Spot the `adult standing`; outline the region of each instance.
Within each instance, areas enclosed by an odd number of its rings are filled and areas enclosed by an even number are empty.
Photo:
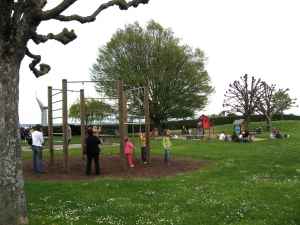
[[[42,145],[44,142],[42,130],[42,126],[41,124],[37,124],[35,127],[35,131],[33,131],[31,135],[32,137],[32,144],[33,160],[33,169],[34,173],[45,173],[44,166],[43,168],[43,164],[42,149],[43,151]],[[37,155],[39,159],[39,171],[37,168]]]
[[[100,170],[99,155],[101,150],[100,149],[98,145],[101,144],[100,140],[95,135],[94,137],[92,129],[89,129],[87,130],[88,136],[86,139],[87,152],[86,150],[87,158],[86,175],[90,175],[91,174],[91,170],[92,160],[94,160],[95,166],[96,175],[100,175]]]

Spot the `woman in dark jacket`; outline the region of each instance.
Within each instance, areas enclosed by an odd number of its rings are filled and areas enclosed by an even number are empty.
[[[99,159],[100,149],[98,145],[101,144],[100,140],[95,136],[93,135],[93,131],[90,129],[87,130],[88,136],[86,139],[87,152],[86,150],[87,157],[87,161],[86,174],[89,175],[90,175],[91,171],[92,160],[94,159],[96,175],[100,175],[100,168]]]

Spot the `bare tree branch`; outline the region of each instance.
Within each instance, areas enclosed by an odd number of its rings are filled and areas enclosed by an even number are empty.
[[[70,2],[74,3],[74,1],[68,0],[70,1],[65,1],[59,5],[52,10],[45,12],[42,16],[42,20],[57,19],[55,20],[64,21],[77,21],[83,24],[84,23],[92,22],[96,20],[96,16],[104,10],[112,6],[117,5],[119,6],[120,10],[126,10],[131,7],[138,7],[139,4],[146,4],[150,1],[148,0],[133,0],[127,3],[125,0],[114,0],[110,1],[107,3],[101,4],[95,12],[89,16],[84,17],[76,14],[68,16],[61,15],[59,14],[65,10],[65,9],[61,10],[57,9],[60,7],[64,7],[67,5],[63,4],[65,2]]]
[[[28,48],[26,48],[26,55],[29,57],[35,59],[29,65],[30,70],[33,71],[33,72],[37,78],[46,74],[51,70],[51,67],[49,65],[45,64],[40,64],[40,70],[38,70],[34,67],[39,63],[40,63],[41,57],[40,55],[34,55],[31,53],[30,52]]]
[[[77,36],[74,31],[75,30],[71,30],[70,33],[67,28],[64,28],[62,32],[56,35],[55,35],[52,33],[51,33],[46,36],[37,34],[37,33],[34,34],[31,39],[37,44],[44,43],[51,39],[54,40],[56,40],[60,42],[65,45],[74,40],[78,37]]]
[[[40,20],[43,21],[52,19],[56,17],[61,14],[61,13],[67,9],[73,4],[77,1],[75,0],[63,0],[60,4],[53,8],[53,9],[42,12],[40,16]]]
[[[240,77],[241,81],[234,81],[234,83],[229,85],[230,89],[226,91],[225,98],[223,102],[223,107],[225,108],[229,108],[228,112],[233,113],[234,113],[238,112],[243,114],[247,123],[247,128],[249,131],[250,127],[250,118],[251,114],[253,114],[257,108],[258,102],[259,87],[262,85],[260,80],[261,79],[257,80],[253,77],[252,78],[250,87],[248,84],[248,75],[246,74],[242,77]]]

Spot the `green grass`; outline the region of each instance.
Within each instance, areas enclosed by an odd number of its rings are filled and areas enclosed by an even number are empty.
[[[291,137],[275,140],[255,141],[251,143],[237,143],[212,140],[207,141],[183,140],[172,140],[173,145],[170,151],[171,160],[174,155],[184,156],[198,160],[204,160],[213,162],[212,166],[171,177],[148,179],[141,178],[132,180],[113,178],[101,178],[91,181],[41,182],[25,182],[25,187],[30,224],[56,224],[75,225],[92,224],[217,224],[300,224],[300,168],[299,159],[300,153],[299,146],[300,142],[299,137],[300,121],[274,121],[271,126],[278,128],[283,134],[288,133]],[[161,139],[151,140],[151,155],[163,155]],[[233,133],[233,124],[214,127],[217,133],[224,131],[229,134]],[[101,155],[118,152],[119,147],[106,147],[101,150]],[[80,149],[72,149],[69,154],[80,154]],[[24,152],[22,157],[27,158],[31,157],[32,152]],[[260,136],[266,139],[269,133],[264,131]],[[44,157],[47,157],[48,151],[44,151]],[[265,123],[257,124],[264,127]],[[251,126],[255,127],[256,123],[252,123]]]

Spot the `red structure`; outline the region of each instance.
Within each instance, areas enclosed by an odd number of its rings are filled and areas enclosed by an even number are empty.
[[[202,125],[203,129],[209,129],[210,127],[210,121],[209,117],[208,117],[203,114],[196,120],[200,121],[198,120],[202,120]]]
[[[202,122],[202,128],[205,130],[209,130],[209,140],[210,138],[210,129],[212,126],[213,136],[214,139],[214,120],[212,121],[209,120],[211,119],[203,114],[197,119],[198,121],[201,120]]]

